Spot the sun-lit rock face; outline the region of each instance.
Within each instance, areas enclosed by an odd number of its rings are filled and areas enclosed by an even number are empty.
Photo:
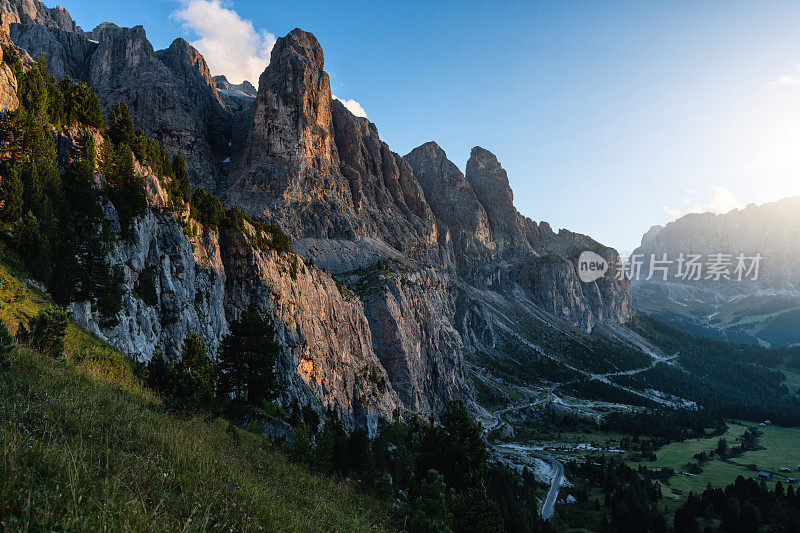
[[[166,50],[154,51],[141,27],[123,29],[107,22],[88,33],[36,8],[36,17],[10,25],[27,55],[43,53],[64,72],[92,85],[106,111],[119,100],[128,102],[135,124],[187,159],[193,187],[202,186],[255,217],[278,225],[291,237],[298,256],[261,251],[239,231],[202,227],[184,213],[166,213],[162,184],[142,166],[151,210],[136,226],[134,242],[118,241],[109,257],[125,270],[127,293],[117,327],[103,328],[87,302],[72,304],[71,311],[80,322],[133,357],[147,361],[157,346],[176,357],[187,332],[198,331],[214,352],[228,330],[228,323],[252,303],[274,316],[282,346],[281,375],[289,387],[282,401],[299,400],[338,410],[350,426],[360,425],[375,429],[379,418],[393,419],[405,412],[437,416],[449,399],[462,398],[474,407],[474,391],[464,358],[491,346],[498,334],[490,307],[518,308],[553,327],[554,336],[575,326],[588,330],[606,322],[621,323],[631,318],[630,285],[609,275],[593,283],[581,283],[576,274],[577,254],[588,248],[613,261],[617,253],[586,237],[531,221],[516,210],[505,171],[492,153],[476,146],[463,174],[436,143],[426,143],[402,158],[381,140],[376,126],[332,99],[321,46],[312,34],[296,29],[278,40],[257,88],[232,86],[223,77],[212,78],[201,55],[180,38]],[[132,294],[140,277],[147,268],[156,270],[158,304],[150,307]],[[29,5],[23,0],[5,0],[5,5]],[[107,206],[107,217],[113,222],[116,214]],[[177,220],[189,221],[185,232]]]

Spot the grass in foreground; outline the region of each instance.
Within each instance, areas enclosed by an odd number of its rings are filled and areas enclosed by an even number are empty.
[[[54,360],[20,347],[13,352],[11,367],[0,375],[0,529],[162,530],[245,530],[302,531],[321,530],[362,531],[383,529],[389,520],[385,505],[353,490],[344,483],[311,474],[306,468],[289,463],[283,454],[258,436],[237,430],[238,439],[228,434],[225,421],[191,417],[181,418],[163,412],[161,407],[112,383],[91,378],[63,360]]]
[[[159,397],[141,385],[126,356],[71,322],[66,332],[64,357],[55,360],[19,346],[12,353],[10,367],[0,371],[0,530],[100,530],[171,531],[179,530],[372,531],[389,528],[389,505],[357,492],[343,481],[313,474],[305,467],[290,463],[283,453],[258,436],[239,430],[230,435],[227,421],[196,416],[178,416],[164,411]],[[46,295],[21,281],[27,277],[16,255],[0,242],[0,317],[11,329],[53,304]]]

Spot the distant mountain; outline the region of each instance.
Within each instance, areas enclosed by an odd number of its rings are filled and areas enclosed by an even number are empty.
[[[721,215],[708,213],[687,215],[662,227],[657,225],[643,236],[641,246],[630,256],[641,258],[640,276],[632,276],[633,303],[636,309],[691,333],[720,339],[779,347],[800,344],[800,196],[758,206],[753,205]],[[677,263],[681,253],[687,258],[692,254],[703,256],[700,263],[705,267],[698,281]],[[651,258],[662,261],[664,253],[671,262],[666,282],[659,267],[666,264],[654,263],[653,276],[649,281]],[[728,280],[708,269],[719,258],[721,272],[727,272]],[[741,278],[736,270],[740,254],[745,262]],[[757,280],[755,269],[747,275],[759,253]]]

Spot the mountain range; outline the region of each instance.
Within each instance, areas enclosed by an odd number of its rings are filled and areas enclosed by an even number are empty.
[[[396,420],[407,415],[438,416],[449,399],[463,398],[475,415],[489,417],[480,405],[486,398],[525,400],[554,380],[574,375],[576,360],[606,373],[621,368],[615,354],[631,348],[648,360],[653,347],[624,325],[634,317],[630,283],[610,273],[587,284],[577,274],[578,256],[587,249],[616,264],[618,253],[586,236],[530,220],[516,210],[506,171],[491,151],[475,146],[463,173],[435,142],[427,142],[402,157],[381,140],[376,125],[349,112],[331,93],[322,47],[312,34],[296,29],[278,40],[258,84],[231,85],[223,76],[213,77],[202,55],[183,39],[176,39],[166,50],[154,50],[141,26],[127,29],[108,22],[84,32],[63,8],[48,8],[37,0],[0,0],[0,40],[14,45],[27,65],[42,53],[55,77],[85,81],[98,96],[105,114],[118,102],[127,102],[135,125],[186,160],[192,187],[219,196],[223,203],[289,235],[293,253],[258,247],[255,228],[215,227],[168,208],[166,187],[148,166],[136,163],[146,185],[148,210],[134,225],[132,238],[116,240],[108,256],[124,273],[123,307],[114,326],[107,325],[89,301],[73,301],[68,310],[82,326],[138,361],[148,361],[158,348],[174,360],[187,333],[198,332],[214,355],[233,320],[252,304],[272,315],[284,353],[278,365],[286,386],[283,400],[336,411],[348,427],[367,427],[373,433],[380,419]],[[6,110],[16,107],[14,76],[4,64],[0,73],[0,103]],[[155,302],[145,302],[136,292],[145,278],[155,279]],[[76,139],[64,131],[57,142],[67,151]],[[105,215],[113,222],[117,215],[109,204]]]
[[[711,213],[689,214],[663,227],[655,226],[643,236],[641,244],[633,253],[641,263],[640,276],[632,276],[633,302],[637,310],[698,336],[776,347],[784,347],[800,344],[800,329],[796,326],[800,318],[800,244],[797,239],[797,229],[800,225],[800,196],[758,206],[752,204],[744,209],[718,215]],[[704,272],[697,276],[679,275],[677,260],[681,254],[701,256],[705,265],[709,258],[722,254],[724,275],[718,276]],[[666,277],[660,270],[650,277],[651,259],[662,260],[665,255],[670,264]],[[736,271],[739,255],[746,258],[742,277]],[[761,257],[748,275],[755,257]]]

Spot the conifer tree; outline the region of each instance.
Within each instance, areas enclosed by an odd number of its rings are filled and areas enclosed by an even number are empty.
[[[277,391],[276,379],[274,369],[281,348],[275,340],[275,331],[272,321],[264,314],[258,311],[254,306],[250,306],[239,318],[230,324],[230,333],[222,342],[219,356],[220,378],[219,388],[221,394],[230,395],[239,400],[246,399],[251,405],[258,405],[262,400],[273,398]]]

